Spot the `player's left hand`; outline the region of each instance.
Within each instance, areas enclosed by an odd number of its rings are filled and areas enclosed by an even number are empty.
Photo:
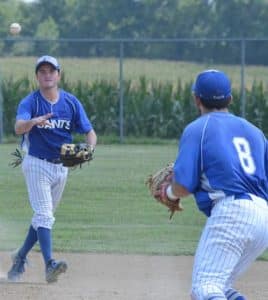
[[[173,173],[173,164],[168,164],[168,165],[157,172],[153,175],[150,175],[147,180],[146,183],[149,188],[150,191],[153,198],[168,208],[171,213],[170,215],[170,219],[171,219],[175,212],[183,210],[183,209],[180,203],[180,199],[178,198],[173,200],[169,199],[168,195],[167,194],[167,188],[171,185],[172,181]]]

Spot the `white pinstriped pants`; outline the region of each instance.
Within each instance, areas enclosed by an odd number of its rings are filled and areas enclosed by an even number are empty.
[[[62,197],[68,174],[68,168],[62,166],[62,164],[54,164],[34,157],[29,155],[26,155],[23,160],[22,165],[22,169],[26,182],[30,204],[33,210],[32,225],[34,229],[41,227],[51,229],[55,221],[54,212]]]
[[[242,200],[231,197],[219,200],[215,205],[209,218],[208,218],[200,239],[196,252],[193,270],[192,281],[192,289],[191,296],[193,300],[204,300],[213,299],[214,300],[227,299],[224,293],[232,287],[235,281],[255,260],[260,255],[261,255],[268,246],[268,206],[265,200],[252,195],[253,200],[244,199]]]

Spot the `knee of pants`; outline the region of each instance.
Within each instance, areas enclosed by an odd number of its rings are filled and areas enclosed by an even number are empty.
[[[35,230],[37,230],[38,227],[42,227],[50,229],[52,229],[53,225],[55,221],[55,218],[53,216],[37,214],[34,214],[32,220],[32,225]]]
[[[218,286],[210,284],[201,284],[197,286],[193,286],[191,292],[191,299],[194,300],[222,300],[226,299],[226,298],[223,292]]]

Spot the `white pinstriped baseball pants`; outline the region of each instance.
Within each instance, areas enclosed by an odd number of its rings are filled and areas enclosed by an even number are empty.
[[[26,182],[30,204],[33,210],[32,225],[34,229],[41,227],[51,229],[55,221],[54,212],[61,199],[67,179],[68,172],[68,168],[62,166],[62,164],[54,164],[34,157],[29,155],[26,155],[23,160],[22,169]]]
[[[194,263],[192,279],[192,287],[191,296],[193,300],[209,300],[207,299],[220,300],[227,299],[225,295],[226,291],[233,287],[235,281],[255,260],[260,255],[261,255],[268,246],[268,210],[267,201],[252,195],[253,200],[243,199],[235,199],[231,197],[219,200],[215,205],[209,218],[208,218],[200,239],[196,252]]]

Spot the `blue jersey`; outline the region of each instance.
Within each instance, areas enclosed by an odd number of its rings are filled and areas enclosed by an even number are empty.
[[[16,120],[28,120],[49,113],[53,113],[53,116],[49,120],[51,126],[34,126],[30,131],[30,132],[24,135],[24,145],[27,144],[27,153],[33,156],[48,159],[55,159],[59,158],[61,145],[64,143],[72,143],[72,132],[82,133],[87,133],[92,129],[92,125],[86,114],[82,105],[78,99],[73,95],[63,90],[59,90],[59,98],[57,102],[53,104],[46,100],[41,94],[39,90],[34,92],[33,92],[23,99],[21,101],[18,107],[17,112]]]
[[[199,209],[209,216],[214,201],[221,198],[232,195],[237,196],[250,193],[268,200],[268,185],[267,181],[268,169],[268,151],[267,140],[261,131],[246,120],[229,113],[221,112],[212,112],[198,118],[187,126],[182,135],[180,142],[178,155],[174,165],[174,181],[185,187],[190,192],[194,194]]]

